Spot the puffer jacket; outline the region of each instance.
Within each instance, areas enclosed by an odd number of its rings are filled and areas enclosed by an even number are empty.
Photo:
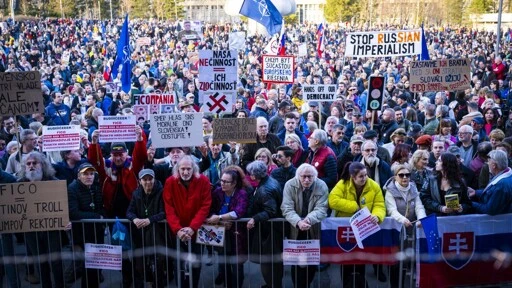
[[[363,208],[367,207],[371,214],[378,217],[380,223],[383,221],[386,215],[386,210],[384,198],[381,188],[374,180],[368,178],[360,197],[359,202],[357,201],[356,188],[352,180],[352,179],[339,181],[330,194],[328,198],[329,206],[331,209],[336,211],[335,214],[336,217],[351,217],[354,213]]]
[[[93,219],[99,219],[103,216],[105,216],[105,212],[103,202],[103,197],[99,183],[95,180],[92,186],[88,187],[78,180],[76,178],[68,187],[68,203],[70,220]]]
[[[137,188],[133,193],[131,201],[126,214],[127,219],[131,221],[137,218],[142,219],[148,218],[151,224],[165,219],[165,215],[164,204],[162,197],[163,190],[163,186],[160,181],[156,180],[155,181],[152,193],[146,196],[143,188],[140,184]]]
[[[409,190],[404,194],[397,189],[395,181],[395,177],[391,177],[384,186],[385,194],[385,199],[387,214],[399,222],[403,224],[407,218],[411,222],[412,222],[418,219],[424,218],[426,215],[424,207],[420,199],[418,190],[414,182],[411,181]]]

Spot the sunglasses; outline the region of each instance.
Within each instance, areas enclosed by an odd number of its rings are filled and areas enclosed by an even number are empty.
[[[399,176],[397,177],[404,178],[410,178],[411,174],[412,173],[401,173],[397,174]]]

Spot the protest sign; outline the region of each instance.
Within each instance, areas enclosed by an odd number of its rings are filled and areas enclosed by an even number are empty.
[[[176,109],[175,105],[167,104],[161,104],[160,107],[160,114],[165,114],[177,112]]]
[[[84,251],[85,268],[90,269],[96,269],[115,270],[122,271],[122,246],[114,245],[85,243],[85,253]]]
[[[283,265],[320,265],[320,240],[283,240]]]
[[[147,105],[134,105],[133,107],[133,111],[136,117],[137,124],[139,124],[144,123],[144,122],[149,120],[149,106]]]
[[[151,38],[149,37],[141,37],[137,38],[136,42],[136,46],[139,47],[143,46],[147,46],[151,45]]]
[[[421,49],[422,45],[421,38],[421,29],[414,30],[381,31],[347,33],[346,40],[345,57],[380,57],[395,56],[416,55],[421,54]]]
[[[138,94],[133,96],[135,106],[136,105],[148,105],[157,104],[161,105],[162,104],[170,104],[175,105],[176,103],[176,97],[175,92],[167,92],[163,94],[154,93],[148,94]]]
[[[45,109],[43,101],[44,101],[41,90],[41,77],[39,71],[31,71],[27,72],[5,72],[0,73],[0,116],[10,116],[23,115],[35,113],[43,113]]]
[[[264,47],[263,53],[267,55],[278,55],[279,46],[279,42],[278,37],[274,36],[272,37],[271,37],[268,43],[265,48]]]
[[[471,82],[470,69],[471,61],[465,57],[461,59],[446,59],[423,61],[415,61],[411,62],[410,71],[410,84],[411,92],[445,91],[458,91],[472,88],[469,83]]]
[[[43,151],[46,152],[57,151],[72,150],[76,150],[80,148],[80,125],[64,125],[62,126],[43,126]]]
[[[66,180],[58,180],[56,181],[45,181],[27,182],[0,184],[0,196],[2,200],[0,207],[0,233],[7,233],[30,232],[41,231],[64,230],[66,226],[69,222],[67,188]]]
[[[217,92],[209,95],[205,95],[204,103],[202,107],[202,112],[216,113],[220,113],[225,112],[230,113],[233,111],[233,107],[235,102],[236,92],[223,92],[221,93]]]
[[[202,130],[202,121],[203,113],[171,113],[169,114],[164,114],[150,115],[151,132],[151,136],[153,147],[157,148],[201,146],[204,142]]]
[[[303,99],[307,101],[327,101],[331,102],[336,100],[336,85],[304,85],[303,88]]]
[[[262,80],[263,82],[280,83],[293,83],[294,79],[294,68],[295,70],[294,56],[275,56],[263,55],[263,69]]]
[[[380,230],[380,226],[372,221],[372,216],[367,207],[364,208],[356,212],[350,219],[350,224],[359,248],[364,248],[362,241],[373,234]]]
[[[230,50],[231,49],[235,49],[239,51],[242,51],[245,47],[246,32],[240,31],[236,32],[230,32],[228,41]]]
[[[237,69],[238,67],[237,54],[236,50],[222,50],[218,51],[210,50],[199,50],[199,57],[198,66],[199,74],[199,100],[202,104],[208,96],[217,93],[221,94],[229,92],[236,92],[238,78]]]
[[[218,118],[213,120],[213,143],[218,144],[231,142],[244,143],[256,143],[256,118]]]
[[[203,225],[197,231],[196,243],[205,245],[209,245],[213,246],[222,247],[224,246],[225,232],[225,226]]]
[[[133,142],[137,141],[137,136],[135,130],[136,124],[136,120],[135,115],[126,115],[122,116],[98,116],[98,128],[100,132],[99,141],[103,143],[108,142]]]
[[[121,86],[120,86],[113,82],[109,82],[105,84],[106,92],[106,93],[110,93],[119,92],[121,91]]]

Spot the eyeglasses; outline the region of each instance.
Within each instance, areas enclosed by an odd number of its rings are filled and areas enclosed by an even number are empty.
[[[411,174],[412,173],[401,173],[397,174],[399,176],[397,177],[404,178],[410,178]]]
[[[24,164],[27,166],[35,166],[39,164],[39,162],[35,161],[29,161]]]
[[[471,132],[459,132],[458,135],[461,136],[467,134],[471,134]]]
[[[233,183],[233,181],[221,180],[223,179],[220,180],[221,184],[229,184]]]
[[[341,131],[340,131],[335,134],[339,135],[344,135],[345,133]]]
[[[375,149],[366,149],[363,151],[368,152],[374,152],[377,150]]]
[[[281,158],[284,156],[280,154],[273,154],[273,156],[272,154],[273,158]]]
[[[312,175],[301,175],[300,177],[303,179],[313,179],[314,176]]]
[[[352,88],[347,91],[352,91],[350,92],[355,91],[358,89]]]
[[[346,112],[353,112],[353,109],[346,109]]]

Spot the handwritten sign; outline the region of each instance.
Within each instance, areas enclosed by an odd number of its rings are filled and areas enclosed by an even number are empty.
[[[303,95],[305,100],[308,101],[335,101],[336,99],[336,85],[304,85],[303,88]]]
[[[345,56],[350,57],[374,57],[397,56],[414,55],[421,54],[421,29],[414,30],[381,31],[361,32],[347,33],[346,42]]]
[[[57,181],[42,181],[0,184],[0,196],[2,200],[0,206],[0,233],[7,233],[30,232],[41,231],[64,230],[69,221],[67,189],[66,181],[61,180]]]
[[[85,251],[84,255],[85,259],[85,268],[92,269],[98,269],[113,270],[122,271],[122,246],[102,244],[97,244],[85,243]]]
[[[198,69],[199,73],[199,101],[204,103],[204,98],[216,93],[229,92],[235,92],[237,88],[238,75],[237,73],[238,67],[237,54],[236,50],[222,50],[218,51],[210,50],[200,50],[199,53]]]
[[[167,114],[162,114],[150,115],[151,133],[151,137],[154,148],[182,147],[197,146],[201,146],[204,142],[202,130],[202,121],[203,113],[171,113]]]
[[[98,127],[100,134],[99,141],[104,143],[107,142],[135,142],[137,138],[135,130],[136,124],[136,115],[126,115],[124,116],[99,116],[98,122],[99,126]]]
[[[239,143],[256,143],[256,118],[218,118],[213,120],[213,143],[216,144],[227,143],[233,141]]]
[[[461,59],[447,59],[423,61],[415,61],[411,62],[410,73],[410,84],[411,92],[444,91],[457,91],[471,88],[470,83],[471,79],[470,70],[471,61],[465,57]]]
[[[76,150],[80,148],[80,125],[64,125],[62,126],[43,126],[43,151],[46,152],[57,151],[72,150]]]
[[[294,79],[294,71],[295,67],[294,56],[275,56],[263,55],[263,71],[262,80],[263,82],[284,83],[293,83]]]
[[[41,89],[41,77],[39,71],[31,71],[27,72],[10,72],[0,73],[0,116],[8,116],[25,115],[35,113],[43,113],[45,109]]]
[[[136,46],[139,47],[143,46],[147,46],[151,45],[151,38],[149,37],[141,37],[137,38],[136,42]]]
[[[201,244],[222,247],[224,246],[225,230],[225,226],[203,225],[198,229],[197,234],[196,243]]]
[[[283,265],[320,265],[320,240],[283,240]]]
[[[372,216],[367,207],[364,208],[355,213],[350,219],[350,224],[356,240],[358,247],[362,249],[364,248],[362,241],[380,230],[380,226],[372,221]]]

